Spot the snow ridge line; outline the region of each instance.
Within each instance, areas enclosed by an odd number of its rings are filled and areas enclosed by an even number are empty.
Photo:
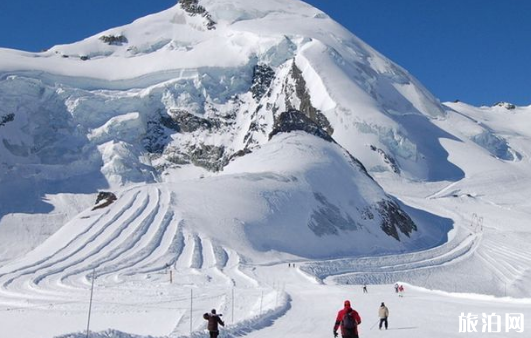
[[[301,267],[303,271],[315,276],[322,280],[328,277],[356,272],[357,274],[364,273],[391,273],[409,271],[419,269],[432,268],[448,264],[458,259],[464,258],[476,251],[481,240],[481,235],[473,235],[471,234],[460,241],[452,241],[452,243],[446,243],[438,247],[431,250],[401,255],[394,255],[378,257],[367,257],[356,259],[344,259],[326,262],[320,262],[308,263]]]
[[[44,263],[68,248],[76,241],[88,233],[99,221],[110,213],[110,210],[108,210],[103,214],[101,215],[84,230],[62,247],[52,254],[32,264],[21,267],[15,270],[10,271],[9,274],[17,273],[25,269],[31,268]],[[135,201],[140,191],[137,191],[132,197],[127,204],[122,207],[120,212],[116,213],[114,216],[104,227],[116,221],[119,217],[124,211],[130,209]],[[0,278],[5,276],[9,273],[3,273],[5,274],[0,274]]]
[[[183,220],[180,220],[177,226],[176,231],[168,247],[163,255],[156,259],[155,263],[151,263],[151,268],[147,263],[143,265],[135,272],[124,273],[129,276],[136,274],[144,274],[148,273],[162,270],[170,266],[173,266],[182,254],[185,245],[185,241],[183,231]]]
[[[171,211],[167,210],[153,238],[142,248],[133,256],[128,259],[123,260],[121,263],[117,263],[116,265],[108,267],[113,272],[118,272],[121,270],[130,269],[138,264],[143,262],[147,260],[155,251],[159,246],[163,239],[164,235],[168,230],[169,225],[173,219],[174,213]]]
[[[62,276],[61,281],[62,281],[74,275],[89,271],[98,267],[103,267],[97,269],[96,274],[97,278],[114,271],[113,266],[104,265],[117,259],[126,258],[133,255],[132,250],[147,233],[150,227],[154,223],[155,217],[159,214],[160,206],[160,196],[161,192],[157,188],[157,197],[154,201],[154,207],[147,216],[146,214],[133,233],[119,242],[116,248],[113,249],[101,259],[93,261],[88,267],[79,269]],[[119,265],[120,263],[116,261],[115,265]],[[132,226],[128,223],[128,227]],[[119,240],[119,237],[115,239]]]
[[[56,265],[66,261],[84,249],[97,238],[107,229],[121,217],[125,215],[127,211],[131,209],[135,202],[137,202],[137,198],[140,193],[138,191],[128,205],[121,209],[93,235],[79,247],[70,253],[61,253],[65,255],[50,262],[51,258],[56,257],[53,255],[49,256],[46,260],[48,263],[43,266],[36,263],[27,267],[32,269],[10,279],[3,283],[2,288],[7,289],[11,283],[12,283],[17,279],[23,276],[33,274],[39,271]],[[130,220],[136,218],[139,213],[139,211],[127,219]],[[75,237],[77,238],[69,243],[74,243],[77,239],[81,239],[82,235]],[[146,207],[147,203],[145,203],[139,207],[142,209]],[[39,281],[50,274],[46,274],[41,278],[37,280]],[[69,248],[69,246],[65,246],[63,251]],[[64,271],[64,268],[56,272]],[[83,261],[81,259],[77,262]]]
[[[203,244],[201,239],[197,234],[193,234],[193,248],[194,248],[192,256],[192,260],[190,265],[190,269],[191,268],[199,269],[203,267],[204,263],[204,259],[202,251],[203,251]]]
[[[136,268],[136,272],[139,266],[145,267],[147,266],[151,266],[158,261],[165,257],[169,249],[173,239],[178,231],[178,224],[174,221],[175,215],[174,211],[170,210],[170,206],[174,205],[174,195],[171,193],[166,193],[164,201],[168,198],[168,203],[166,203],[165,212],[162,219],[156,221],[158,225],[157,230],[148,243],[144,247],[139,250],[137,254],[143,257],[141,260],[138,260],[133,264],[128,267],[120,269],[127,275],[126,271]],[[159,271],[164,269],[168,264],[166,261],[166,265],[160,267]]]
[[[100,253],[105,249],[125,231],[133,221],[142,215],[149,205],[150,199],[149,195],[146,195],[143,200],[140,209],[135,211],[128,219],[121,223],[118,229],[109,236],[105,236],[105,241],[92,250],[90,252],[65,266],[44,273],[34,279],[34,283],[38,285],[43,279],[50,276],[64,271],[81,263],[86,261],[87,257],[92,257]],[[100,236],[107,228],[100,231],[88,241],[84,244],[73,254],[77,254],[82,250],[86,248]],[[70,258],[75,257],[72,255],[60,261],[64,262]],[[92,270],[92,268],[87,268],[86,271]],[[93,265],[89,265],[89,267]]]

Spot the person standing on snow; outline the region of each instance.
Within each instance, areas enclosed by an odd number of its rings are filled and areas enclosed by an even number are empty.
[[[361,318],[358,312],[352,309],[349,300],[344,301],[344,308],[338,312],[334,326],[333,331],[334,337],[338,336],[337,330],[341,327],[341,332],[342,338],[359,338],[358,331],[358,325],[361,324]]]
[[[380,307],[378,313],[380,320],[379,327],[380,331],[382,328],[382,324],[385,324],[385,328],[387,331],[388,327],[388,321],[389,311],[387,307],[385,306],[384,302],[382,302]]]
[[[205,313],[203,316],[204,319],[208,321],[208,323],[207,328],[210,334],[210,338],[214,338],[218,337],[219,333],[219,331],[218,324],[224,327],[224,323],[221,319],[222,314],[216,314],[216,310],[212,308],[211,313]]]
[[[400,285],[398,290],[399,292],[399,297],[403,297],[403,293],[405,289],[404,289],[403,285]]]

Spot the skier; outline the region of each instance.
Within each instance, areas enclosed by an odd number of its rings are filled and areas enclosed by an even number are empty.
[[[380,320],[379,327],[380,331],[382,328],[382,324],[385,324],[385,328],[387,331],[388,327],[388,321],[389,311],[387,307],[385,306],[384,302],[382,302],[380,307],[378,313]]]
[[[399,293],[399,297],[403,297],[404,288],[403,285],[400,285],[398,289]]]
[[[214,338],[218,337],[219,333],[218,323],[219,324],[224,327],[224,323],[221,319],[222,314],[216,314],[216,310],[212,308],[211,313],[205,313],[203,316],[204,319],[208,321],[208,323],[207,328],[210,334],[210,338]]]
[[[363,287],[363,293],[368,293],[367,287],[366,283]]]
[[[333,330],[334,337],[338,337],[337,329],[341,326],[341,332],[342,338],[359,338],[357,325],[361,324],[361,318],[358,313],[358,312],[352,309],[349,300],[345,300],[344,304],[344,308],[338,312]]]
[[[394,287],[395,289],[395,293],[398,293],[399,291],[399,287],[398,283],[395,283]]]

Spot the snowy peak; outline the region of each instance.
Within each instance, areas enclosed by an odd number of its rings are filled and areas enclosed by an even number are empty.
[[[405,71],[382,56],[318,10],[300,1],[190,1],[181,2],[168,10],[139,19],[128,25],[108,30],[74,44],[57,46],[47,52],[31,56],[14,52],[0,52],[0,71],[8,82],[18,88],[35,85],[58,100],[51,110],[66,107],[68,124],[79,126],[78,143],[103,155],[105,174],[112,181],[126,183],[131,176],[123,177],[122,172],[136,172],[131,166],[146,168],[133,181],[145,179],[178,163],[192,163],[213,170],[221,170],[235,154],[248,151],[266,142],[278,115],[292,109],[301,111],[374,172],[388,171],[419,179],[447,179],[433,174],[432,167],[441,165],[428,160],[435,155],[418,143],[429,136],[407,125],[406,117],[414,115],[420,124],[430,125],[429,119],[444,118],[445,112],[436,99]],[[138,131],[141,135],[128,138],[121,128]],[[437,142],[437,133],[431,133],[432,142]],[[19,142],[13,139],[6,139],[7,145]],[[151,163],[147,163],[142,153],[146,152]],[[120,153],[118,162],[112,151]],[[111,147],[110,140],[120,141]]]
[[[245,41],[245,37],[238,34],[237,24],[251,21],[254,27],[270,30],[269,20],[293,20],[316,17],[324,18],[321,12],[310,6],[299,1],[210,1],[184,0],[167,10],[139,19],[128,25],[108,30],[77,43],[55,46],[46,55],[53,53],[65,58],[80,59],[84,61],[105,57],[114,56],[129,58],[158,52],[165,53],[173,52],[165,56],[173,55],[182,58],[181,52],[187,52],[193,54],[198,45],[207,42],[211,44],[219,38],[227,44],[217,50],[216,58],[220,58],[225,53],[232,57],[237,57],[237,53],[232,54],[229,47],[233,44],[242,47],[243,43],[252,41]],[[185,62],[180,64],[177,68],[188,67],[212,66],[212,64],[198,63],[187,67]],[[247,56],[258,51],[252,49],[243,54]],[[263,26],[259,23],[263,18],[268,18]],[[278,29],[275,34],[283,34]],[[199,50],[199,53],[211,51]]]
[[[394,201],[368,174],[385,173],[423,180],[457,179],[463,173],[448,160],[438,138],[450,137],[431,122],[446,118],[446,112],[435,98],[403,69],[391,62],[318,10],[300,1],[209,1],[183,1],[167,10],[137,20],[128,25],[111,29],[73,44],[56,46],[47,52],[34,54],[0,50],[0,117],[2,122],[0,138],[0,182],[11,182],[3,187],[2,197],[14,195],[18,186],[30,179],[43,187],[30,197],[32,204],[45,211],[59,208],[43,196],[58,194],[76,194],[126,190],[133,185],[170,184],[215,177],[223,184],[206,187],[236,188],[264,198],[253,198],[249,210],[263,218],[251,220],[253,233],[263,235],[268,225],[263,219],[288,227],[293,219],[307,231],[307,239],[320,243],[324,237],[333,243],[342,231],[349,233],[341,249],[310,254],[281,241],[261,243],[255,247],[316,257],[350,253],[347,243],[365,241],[364,230],[373,236],[356,254],[378,251],[394,252],[433,245],[445,238],[448,227],[433,229],[414,217],[415,211]],[[283,196],[294,187],[282,185],[274,192],[262,183],[265,170],[275,175],[296,177],[300,185],[295,188],[304,214],[291,215],[293,210],[274,208],[276,194]],[[262,174],[232,185],[231,172],[246,173],[252,168]],[[0,197],[7,207],[2,213],[25,212],[33,209]],[[279,140],[291,140],[291,148],[309,147],[318,151],[290,151],[279,144]],[[329,188],[316,189],[321,185],[346,190],[339,197]],[[248,211],[234,210],[233,217],[243,220]],[[333,151],[313,139],[333,141]],[[271,215],[263,211],[264,205],[271,206]],[[193,215],[202,215],[202,205]]]

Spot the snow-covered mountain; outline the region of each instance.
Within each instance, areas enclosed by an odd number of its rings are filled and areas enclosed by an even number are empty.
[[[353,35],[321,11],[298,0],[182,0],[173,7],[72,44],[55,46],[38,54],[0,48],[0,316],[6,333],[20,337],[56,336],[84,329],[87,293],[92,272],[97,280],[96,330],[117,329],[138,334],[98,333],[98,337],[201,336],[204,325],[200,317],[205,309],[214,307],[233,314],[228,336],[285,336],[296,318],[305,317],[311,322],[295,329],[302,335],[331,333],[317,314],[309,312],[317,301],[330,311],[329,296],[341,303],[352,284],[393,284],[400,280],[428,288],[521,297],[530,293],[531,256],[528,252],[531,173],[529,156],[531,107],[519,107],[503,102],[490,107],[475,107],[459,102],[442,104],[412,76]],[[410,287],[418,297],[403,313],[416,311],[425,302],[444,300],[446,311],[459,315],[465,305],[488,313],[484,296],[462,296],[468,300],[456,303],[453,296]],[[453,337],[449,318],[435,320],[431,311],[399,319],[428,337]],[[531,313],[528,301],[496,300],[496,311]],[[382,302],[388,286],[379,288],[371,301]],[[431,325],[421,326],[410,318],[422,318]],[[234,316],[234,289],[240,299]],[[193,296],[200,307],[188,311]],[[365,302],[360,309],[372,312]],[[86,337],[80,333],[63,337]]]
[[[328,132],[341,145],[359,159],[372,171],[393,170],[406,176],[424,179],[440,179],[461,177],[463,173],[445,161],[445,153],[435,140],[445,134],[428,123],[430,118],[443,118],[445,113],[439,102],[405,71],[379,54],[317,9],[298,1],[243,1],[201,1],[201,5],[176,6],[166,11],[140,19],[129,25],[112,29],[74,44],[57,46],[43,53],[31,54],[4,50],[1,57],[5,97],[24,90],[29,95],[28,100],[53,111],[65,113],[60,121],[70,122],[64,133],[75,134],[76,149],[85,146],[100,148],[112,139],[128,161],[144,169],[134,174],[126,168],[109,167],[106,176],[114,182],[145,181],[158,174],[139,164],[160,169],[176,164],[191,163],[219,171],[236,154],[267,142],[276,115],[291,108],[302,110]],[[138,131],[133,139],[116,133],[129,127]],[[17,110],[16,100],[5,108],[7,114]],[[149,159],[137,160],[146,149],[154,155]],[[127,145],[137,144],[141,134],[144,147],[132,149]],[[195,7],[203,8],[204,14],[195,14]],[[28,107],[28,115],[36,109]]]
[[[56,46],[43,53],[25,53],[3,49],[0,54],[2,118],[1,173],[4,228],[16,234],[18,225],[8,217],[14,214],[61,214],[53,219],[52,232],[88,204],[83,195],[105,189],[114,190],[131,184],[179,181],[207,176],[230,180],[232,172],[246,173],[250,158],[260,159],[261,166],[252,165],[253,172],[296,178],[305,186],[300,217],[294,218],[284,209],[270,217],[255,209],[258,219],[274,219],[282,236],[288,222],[311,234],[316,241],[331,240],[344,242],[318,254],[306,252],[308,256],[333,256],[339,254],[386,253],[424,248],[443,242],[451,225],[431,226],[405,212],[398,202],[384,192],[365,172],[387,171],[406,177],[425,180],[459,177],[463,173],[446,160],[445,153],[436,139],[446,134],[429,121],[445,117],[445,110],[415,79],[344,29],[322,12],[299,1],[243,1],[185,1],[167,10],[138,20],[126,26],[111,29],[74,44]],[[327,140],[315,143],[317,150],[299,151],[288,157],[290,147],[272,152],[278,133],[303,130]],[[285,244],[258,247],[290,252],[300,251]],[[255,193],[271,204],[267,189],[254,185]],[[42,197],[68,196],[75,195],[74,201],[45,201]],[[307,176],[315,165],[318,178],[314,181]],[[370,244],[346,248],[351,241]],[[282,164],[280,157],[297,164]],[[240,211],[234,211],[233,217],[238,219]],[[40,216],[29,222],[41,222]]]

